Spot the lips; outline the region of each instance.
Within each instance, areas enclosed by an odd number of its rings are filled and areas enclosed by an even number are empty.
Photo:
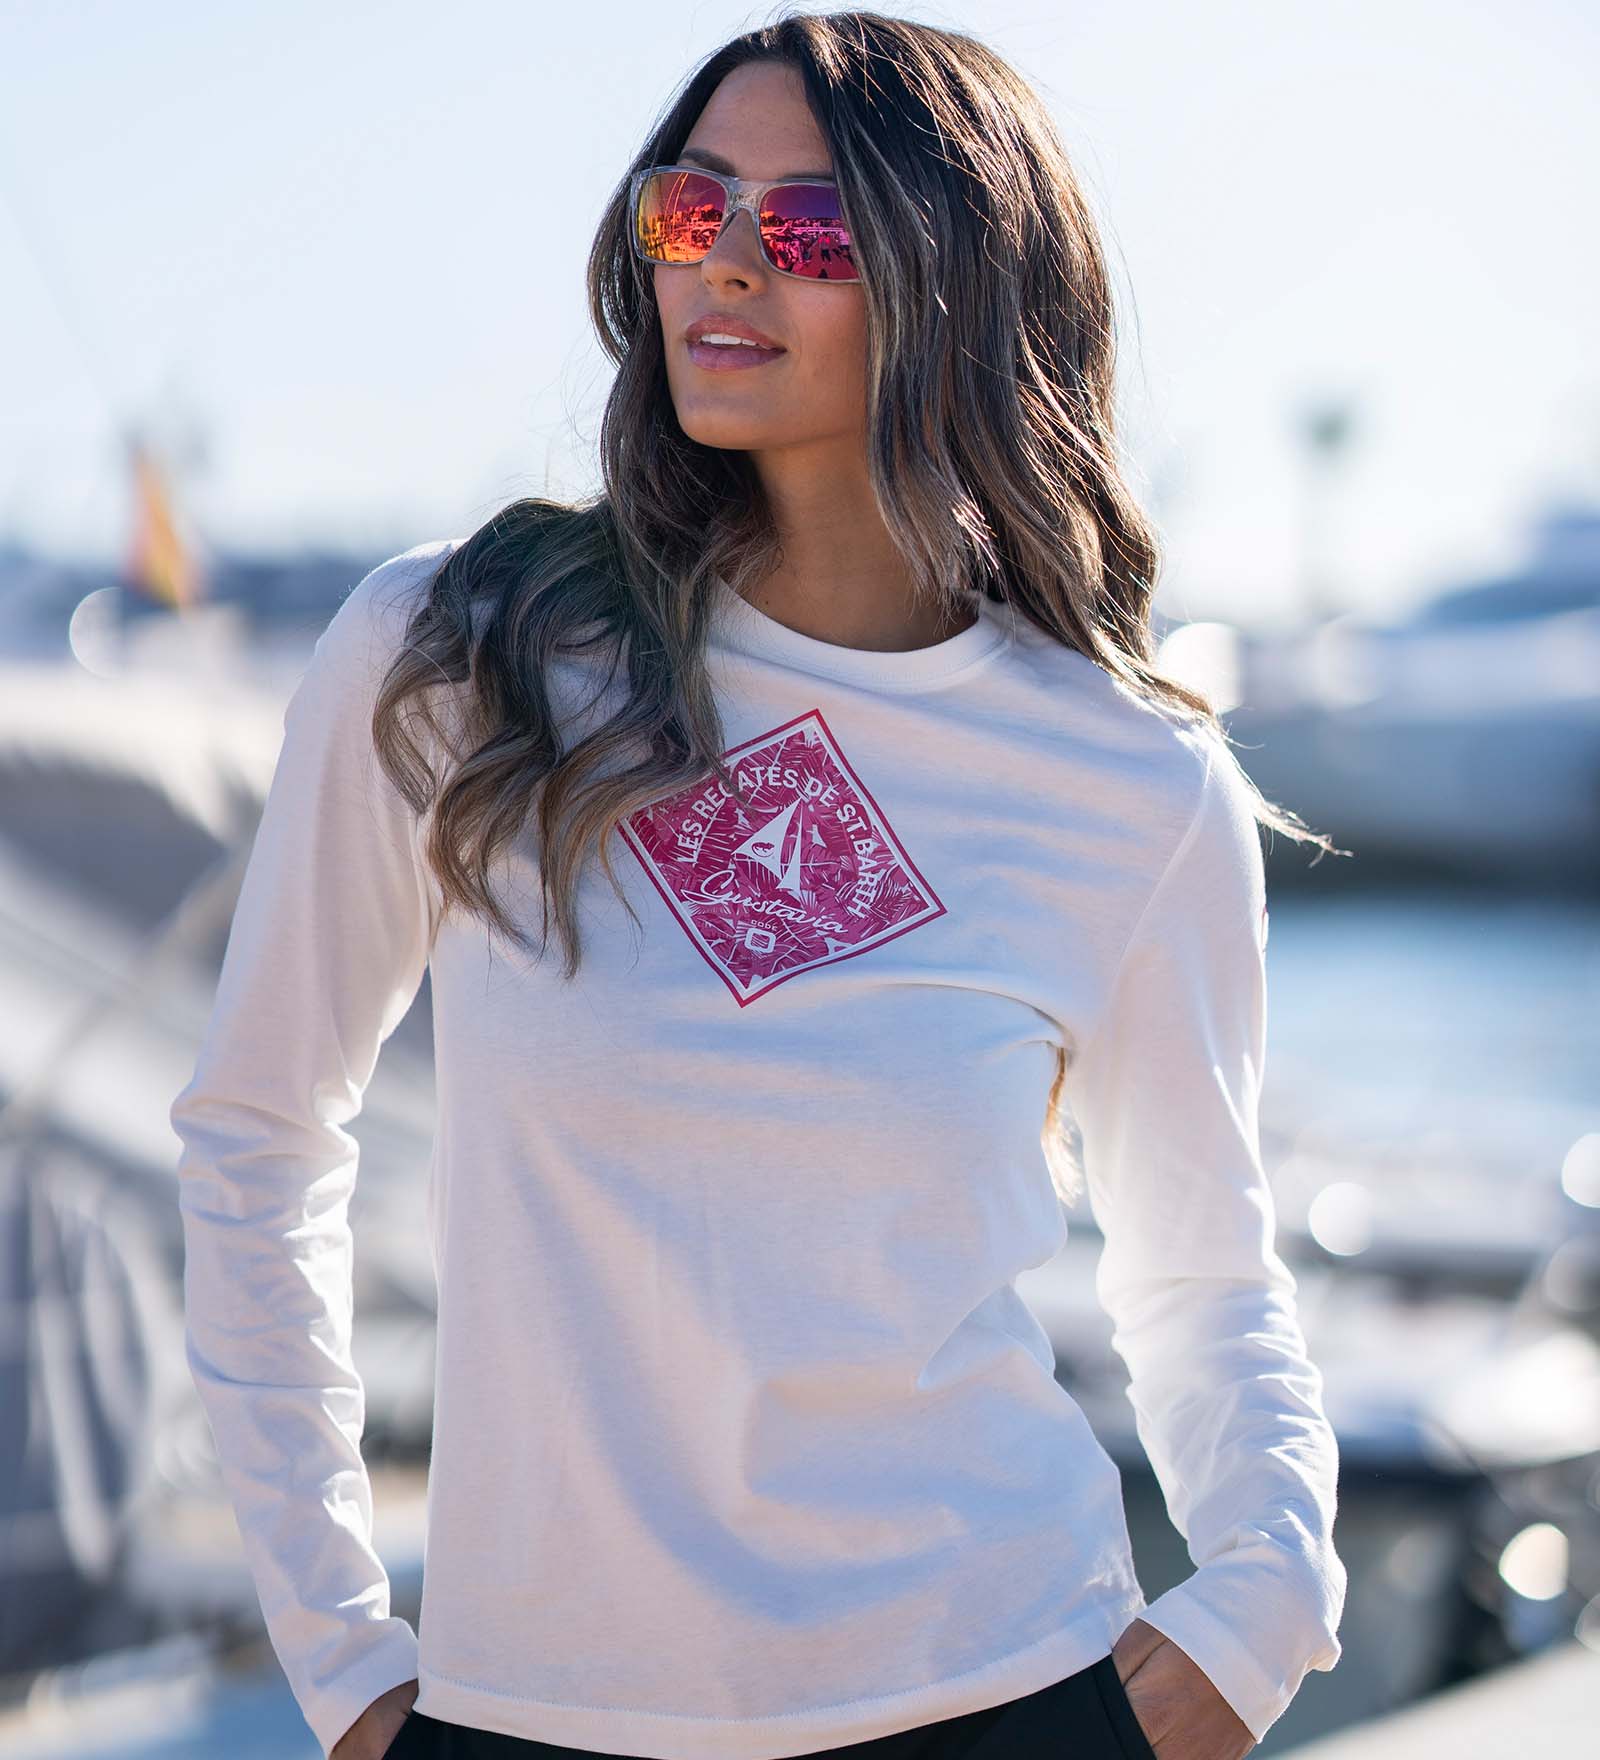
[[[766,350],[783,353],[782,345],[746,321],[728,314],[708,314],[694,320],[688,325],[684,334],[686,342],[692,346],[701,343],[704,336],[719,334],[737,336]]]
[[[684,332],[686,351],[692,364],[708,372],[717,373],[752,369],[781,359],[787,350],[745,320],[725,314],[706,314],[690,323]],[[711,342],[704,338],[717,335],[740,337],[740,342]]]

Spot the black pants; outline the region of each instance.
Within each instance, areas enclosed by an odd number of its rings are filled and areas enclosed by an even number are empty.
[[[1061,1760],[1070,1753],[1074,1760],[1157,1760],[1123,1688],[1111,1655],[1094,1664],[1020,1699],[853,1744],[816,1752],[803,1760]],[[412,1711],[385,1753],[382,1760],[595,1760],[594,1752],[479,1730]]]

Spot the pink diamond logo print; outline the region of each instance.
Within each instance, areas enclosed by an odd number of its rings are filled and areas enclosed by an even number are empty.
[[[910,859],[878,806],[848,763],[819,711],[813,710],[724,754],[724,761],[750,800],[741,804],[713,775],[628,816],[619,828],[692,943],[743,1006],[806,970],[859,955],[944,914],[945,908]]]

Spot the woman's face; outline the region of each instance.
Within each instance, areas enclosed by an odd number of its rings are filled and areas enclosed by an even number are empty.
[[[808,282],[773,271],[763,256],[750,214],[741,210],[700,264],[652,266],[671,395],[683,432],[704,445],[762,453],[834,443],[857,449],[864,444],[866,364],[865,302],[859,282]],[[679,158],[749,180],[832,173],[831,157],[804,97],[800,75],[784,63],[758,62],[735,68],[716,88],[689,134]],[[782,347],[782,353],[752,365],[720,368],[696,362],[684,334],[695,319],[711,316],[741,318]]]

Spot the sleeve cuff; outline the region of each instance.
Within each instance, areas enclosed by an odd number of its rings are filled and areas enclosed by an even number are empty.
[[[1215,1580],[1219,1599],[1238,1602],[1243,1584],[1224,1584],[1216,1576],[1217,1567],[1206,1566],[1159,1596],[1136,1616],[1171,1640],[1198,1665],[1259,1743],[1287,1708],[1308,1672],[1332,1670],[1342,1652],[1336,1633],[1319,1625],[1307,1643],[1301,1620],[1280,1614],[1271,1596],[1256,1592],[1248,1597],[1251,1609],[1247,1623],[1218,1615],[1209,1586]],[[1269,1629],[1270,1638],[1254,1644],[1244,1633]]]
[[[380,1642],[351,1667],[338,1675],[326,1686],[302,1699],[301,1708],[326,1760],[335,1745],[376,1699],[393,1687],[417,1678],[418,1640],[408,1622],[392,1617]]]

